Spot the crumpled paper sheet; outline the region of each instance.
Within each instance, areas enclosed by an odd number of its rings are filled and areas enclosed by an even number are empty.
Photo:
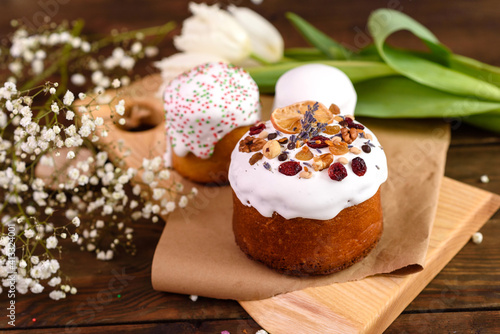
[[[209,187],[197,185],[200,193],[185,210],[178,210],[169,217],[155,252],[152,268],[152,283],[155,290],[186,294],[191,294],[221,299],[248,300],[264,299],[279,294],[314,287],[355,280],[378,274],[404,275],[421,271],[424,265],[431,230],[437,206],[439,190],[444,171],[447,150],[450,136],[449,127],[433,120],[391,120],[361,119],[378,137],[387,155],[389,170],[389,179],[382,187],[381,191],[384,216],[384,232],[378,245],[364,260],[343,271],[326,276],[299,278],[282,275],[248,258],[236,245],[232,230],[232,195],[230,187]],[[271,105],[268,99],[263,101],[263,105]]]

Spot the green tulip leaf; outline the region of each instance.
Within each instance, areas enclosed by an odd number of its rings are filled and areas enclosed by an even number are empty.
[[[397,72],[421,84],[450,93],[465,96],[472,96],[483,99],[495,101],[500,101],[500,88],[492,84],[446,67],[450,53],[429,30],[408,16],[398,11],[387,9],[379,9],[371,14],[368,21],[368,26],[380,55],[385,62]],[[417,54],[403,51],[388,47],[385,42],[390,35],[401,30],[408,30],[421,39],[428,47],[435,58],[439,59],[440,63],[421,57]]]
[[[329,58],[338,60],[343,59],[349,59],[353,53],[351,51],[341,45],[299,16],[293,13],[286,13],[286,17],[310,44],[320,50],[325,55]]]
[[[500,110],[500,103],[488,101],[480,100],[476,98],[459,96],[438,90],[425,86],[403,77],[388,77],[384,78],[379,78],[354,84],[358,95],[358,100],[356,110],[356,115],[383,118],[446,118],[459,117],[493,111]],[[500,127],[496,130],[499,131]]]
[[[261,93],[274,93],[275,85],[280,76],[286,72],[296,67],[308,64],[323,64],[332,66],[337,68],[344,72],[349,77],[352,82],[358,82],[375,78],[394,75],[398,75],[399,74],[382,62],[356,61],[343,61],[325,60],[323,61],[289,62],[259,67],[252,67],[246,68],[246,70],[256,82],[259,87]]]
[[[468,117],[464,117],[464,121],[475,126],[495,132],[500,133],[500,109],[495,111],[475,115],[471,115]]]

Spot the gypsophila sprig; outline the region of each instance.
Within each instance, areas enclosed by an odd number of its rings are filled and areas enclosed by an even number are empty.
[[[173,24],[132,32],[117,34],[94,41],[79,34],[84,24],[78,20],[72,27],[66,24],[42,26],[36,33],[20,26],[12,36],[10,45],[0,47],[0,56],[5,75],[0,86],[0,212],[2,231],[0,235],[0,275],[3,287],[9,287],[14,281],[17,293],[46,293],[52,300],[59,300],[78,292],[63,271],[65,248],[73,242],[82,250],[91,252],[98,260],[112,260],[119,251],[135,254],[133,221],[144,218],[157,223],[160,214],[166,215],[177,207],[185,206],[196,191],[184,192],[183,187],[170,179],[170,172],[159,157],[148,160],[139,169],[125,168],[123,159],[109,157],[101,140],[111,131],[101,117],[93,115],[102,107],[110,108],[112,121],[119,124],[124,123],[125,101],[115,93],[104,91],[108,88],[115,89],[128,84],[130,72],[138,61],[156,54],[147,39],[164,35],[173,28]],[[52,83],[45,80],[59,74],[61,81]],[[78,92],[69,87],[86,86]],[[88,97],[87,91],[96,95]]]
[[[60,270],[59,259],[63,257],[63,246],[66,241],[78,244],[81,250],[90,251],[100,260],[111,260],[120,249],[135,255],[132,221],[145,218],[153,222],[159,222],[159,215],[167,215],[177,207],[184,207],[197,191],[185,192],[182,185],[170,180],[170,173],[161,157],[144,160],[139,169],[124,168],[124,161],[119,158],[111,159],[105,151],[102,143],[96,144],[106,129],[101,118],[92,114],[102,106],[96,104],[96,99],[90,99],[79,105],[75,105],[75,94],[68,90],[61,99],[49,93],[55,84],[48,83],[29,92],[19,91],[14,83],[5,83],[0,89],[0,131],[2,135],[0,143],[0,192],[2,223],[0,242],[3,248],[0,271],[4,286],[8,286],[10,277],[16,278],[18,293],[42,293],[46,287],[50,288],[49,296],[53,299],[63,299],[72,288],[69,278]],[[108,99],[107,108],[121,118],[122,108],[115,112],[117,106],[125,109],[125,102],[117,96]],[[46,98],[50,99],[41,107],[35,107],[37,98]],[[10,225],[15,232],[13,238],[8,237]]]

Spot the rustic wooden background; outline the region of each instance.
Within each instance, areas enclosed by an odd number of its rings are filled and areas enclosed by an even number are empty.
[[[111,262],[96,261],[93,255],[72,249],[65,255],[64,270],[73,278],[73,282],[79,289],[79,293],[63,301],[52,302],[46,294],[18,296],[16,329],[34,333],[101,333],[105,332],[218,333],[224,330],[234,333],[254,333],[260,328],[236,302],[203,298],[193,303],[187,296],[156,292],[151,288],[150,271],[154,248],[162,230],[162,224],[148,224],[139,225],[136,234],[138,253],[135,257],[121,255]],[[266,0],[260,5],[254,5],[250,1],[236,0],[219,2],[224,5],[250,6],[273,22],[283,34],[287,47],[306,46],[301,37],[285,19],[284,12],[291,11],[297,13],[344,44],[350,46],[362,46],[367,42],[364,33],[367,17],[372,10],[382,7],[398,9],[417,19],[435,33],[441,41],[455,52],[500,66],[500,4],[493,0],[461,1],[404,0],[340,1],[316,0],[303,1]],[[484,240],[481,245],[468,244],[412,303],[388,329],[386,333],[500,333],[500,214],[497,213],[483,228]],[[44,16],[49,16],[54,22],[83,18],[86,22],[85,33],[106,33],[113,29],[137,29],[160,24],[173,19],[179,23],[188,16],[187,1],[173,0],[156,1],[108,0],[0,0],[0,36],[4,41],[10,32],[9,23],[12,18],[22,19],[26,24],[38,26]],[[476,129],[461,123],[454,127],[445,175],[458,180],[500,194],[500,135]],[[390,41],[402,46],[419,46],[418,42],[408,34],[400,33]],[[167,56],[175,51],[170,40],[161,45],[161,56]],[[110,290],[108,286],[115,273],[122,275],[122,283]],[[479,183],[479,176],[488,173],[491,182],[486,184]],[[0,296],[1,309],[8,304],[5,293]],[[6,319],[2,314],[0,328],[7,329]],[[139,68],[138,72],[145,73],[146,68]]]

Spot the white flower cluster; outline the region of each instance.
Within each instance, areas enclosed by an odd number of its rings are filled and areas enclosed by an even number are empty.
[[[81,63],[83,67],[70,75],[70,82],[76,86],[82,86],[87,83],[87,79],[81,72],[92,71],[90,82],[95,85],[95,91],[98,92],[110,87],[117,88],[122,85],[124,86],[130,84],[130,79],[127,73],[131,72],[138,60],[144,57],[155,57],[159,52],[156,46],[143,44],[144,35],[140,33],[135,36],[137,40],[132,43],[123,43],[127,46],[116,46],[108,57],[103,60],[92,57],[92,53],[96,52],[105,47],[107,43],[92,43],[79,36],[74,36],[67,27],[62,26],[53,31],[43,29],[39,33],[31,34],[24,28],[20,28],[13,33],[12,42],[9,51],[9,56],[14,60],[8,63],[8,68],[13,76],[8,79],[14,83],[27,73],[37,75],[42,74],[50,61],[55,48],[65,48],[69,45],[74,53],[79,53],[83,56],[87,57],[87,61]],[[109,75],[113,72],[121,72],[121,79],[112,79]]]
[[[122,160],[112,161],[105,151],[95,153],[82,147],[89,146],[103,135],[104,119],[92,115],[93,105],[75,106],[75,94],[69,90],[63,91],[61,98],[55,96],[53,90],[59,85],[48,83],[30,95],[18,91],[14,83],[6,82],[0,89],[0,196],[4,204],[1,208],[3,231],[8,231],[7,226],[14,225],[16,246],[22,250],[23,258],[15,257],[16,272],[8,271],[8,265],[11,240],[6,232],[0,233],[0,244],[2,251],[0,258],[0,274],[4,286],[9,286],[14,278],[18,293],[42,293],[47,286],[51,288],[50,298],[57,300],[65,298],[67,293],[76,293],[76,288],[70,286],[61,271],[59,263],[52,254],[52,250],[62,251],[62,245],[66,238],[79,245],[82,250],[93,252],[100,261],[114,259],[118,246],[135,253],[132,242],[134,229],[130,226],[133,220],[146,219],[155,222],[159,221],[159,215],[167,215],[177,207],[185,207],[196,190],[183,195],[183,185],[170,182],[170,172],[161,158],[145,159],[140,169],[125,168]],[[110,99],[108,105],[119,117],[123,116],[126,102]],[[45,108],[34,108],[34,99],[44,93],[49,97]],[[63,211],[67,220],[59,219],[53,223],[49,221],[56,211]],[[48,168],[48,173],[39,175],[36,168]],[[140,183],[134,186],[130,185],[134,179]],[[41,114],[45,122],[40,124]],[[41,249],[45,249],[45,253],[39,253]],[[86,97],[78,94],[81,99]]]
[[[30,35],[27,30],[21,28],[14,33],[12,39],[12,44],[10,48],[10,55],[16,60],[8,64],[8,68],[16,77],[20,77],[26,64],[29,64],[30,68],[35,75],[41,74],[45,68],[45,60],[48,55],[46,49],[62,46],[69,45],[75,50],[79,50],[84,53],[89,53],[91,50],[91,44],[78,36],[73,36],[70,32],[65,30],[47,33],[43,33]]]

